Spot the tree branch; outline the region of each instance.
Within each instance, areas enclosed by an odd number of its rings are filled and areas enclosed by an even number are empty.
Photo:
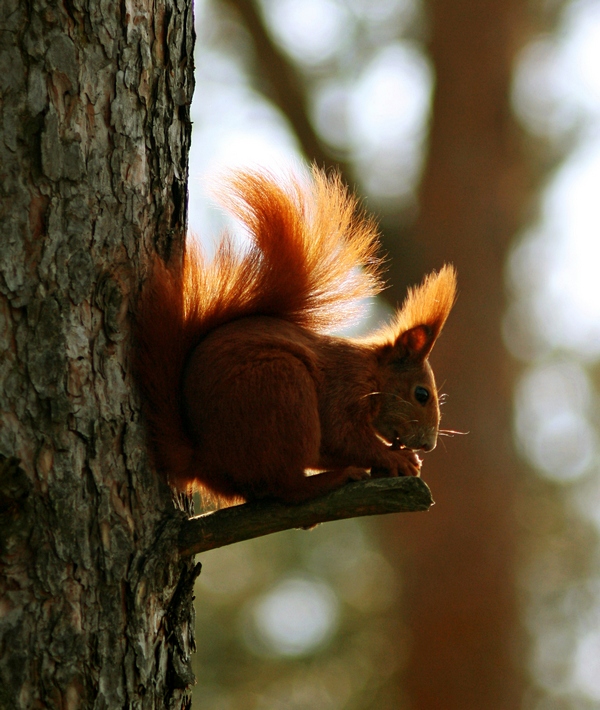
[[[300,504],[292,505],[269,501],[261,501],[230,507],[182,521],[179,539],[179,552],[183,557],[245,540],[293,528],[308,528],[323,522],[362,516],[402,512],[427,511],[433,503],[430,490],[425,482],[417,477],[400,477],[398,478],[376,479],[348,484],[322,497]]]

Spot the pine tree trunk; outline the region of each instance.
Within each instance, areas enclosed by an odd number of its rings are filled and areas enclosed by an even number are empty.
[[[190,0],[116,3],[88,0],[22,2],[2,0],[0,23],[0,191],[2,199],[0,245],[0,708],[189,708],[189,656],[193,646],[192,588],[197,568],[177,557],[171,531],[182,511],[175,509],[169,489],[157,478],[148,460],[139,403],[130,371],[131,312],[150,253],[179,251],[186,226],[187,158],[190,136],[189,105],[193,88],[193,20]]]

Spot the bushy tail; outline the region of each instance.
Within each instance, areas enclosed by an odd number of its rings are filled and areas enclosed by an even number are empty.
[[[377,243],[376,224],[357,209],[357,201],[347,190],[337,174],[330,178],[315,168],[311,180],[294,178],[281,182],[267,172],[239,172],[230,174],[221,188],[216,193],[222,204],[246,226],[252,242],[249,251],[240,257],[232,257],[230,244],[226,241],[218,254],[215,266],[221,274],[225,274],[229,285],[218,283],[225,297],[223,303],[211,296],[212,310],[235,308],[244,312],[239,315],[251,313],[276,316],[317,331],[326,331],[343,326],[355,317],[359,300],[380,292],[379,263],[376,257]],[[210,270],[211,282],[217,276]]]
[[[236,250],[228,236],[223,239],[213,260],[208,263],[198,248],[189,242],[182,267],[166,266],[158,259],[144,289],[137,310],[136,370],[146,403],[146,414],[157,456],[157,463],[176,485],[193,478],[195,444],[187,433],[181,405],[181,379],[189,355],[207,333],[225,323],[250,315],[274,316],[320,332],[340,327],[356,316],[357,301],[380,292],[379,263],[376,258],[377,232],[374,221],[358,211],[356,199],[350,195],[338,176],[329,177],[315,168],[312,181],[294,178],[283,182],[264,171],[235,172],[229,175],[217,193],[223,205],[245,224],[251,240],[251,246],[245,251]]]

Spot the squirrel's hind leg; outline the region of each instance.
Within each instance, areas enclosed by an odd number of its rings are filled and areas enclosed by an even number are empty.
[[[306,365],[295,355],[282,349],[269,348],[245,353],[243,358],[223,353],[220,360],[205,360],[200,356],[190,364],[193,369],[192,386],[187,389],[188,410],[194,423],[204,483],[216,493],[251,500],[267,498],[292,503],[306,501],[333,490],[348,481],[367,477],[367,471],[353,467],[331,470],[307,476],[306,469],[317,468],[320,456],[321,432],[316,384]]]
[[[304,470],[318,461],[321,438],[316,385],[306,366],[299,358],[283,349],[245,347],[241,353],[222,349],[217,360],[213,351],[199,349],[190,363],[186,392],[187,407],[190,420],[194,422],[194,432],[205,483],[210,489],[249,500],[264,498],[293,500],[311,497],[300,493],[305,477]]]
[[[289,503],[300,503],[318,497],[338,488],[349,482],[363,480],[370,477],[366,470],[355,467],[349,467],[341,469],[330,470],[308,475],[303,472],[302,478],[294,477],[294,481],[296,485],[289,485],[285,490],[285,496],[277,496],[278,499]]]

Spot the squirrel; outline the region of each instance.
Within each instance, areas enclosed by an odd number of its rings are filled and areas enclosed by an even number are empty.
[[[455,301],[456,275],[451,264],[429,274],[418,288],[412,288],[391,323],[367,338],[349,338],[327,334],[355,317],[357,301],[378,294],[383,289],[376,222],[364,214],[337,174],[330,176],[313,167],[311,179],[292,177],[280,179],[263,170],[232,171],[218,192],[222,205],[245,225],[252,243],[245,251],[233,245],[231,237],[225,234],[211,262],[189,240],[181,265],[176,267],[156,258],[138,303],[135,365],[157,466],[179,492],[199,489],[224,504],[267,498],[291,504],[306,501],[351,482],[369,477],[420,475],[419,451],[431,451],[436,445],[440,416],[437,390],[428,357]]]

